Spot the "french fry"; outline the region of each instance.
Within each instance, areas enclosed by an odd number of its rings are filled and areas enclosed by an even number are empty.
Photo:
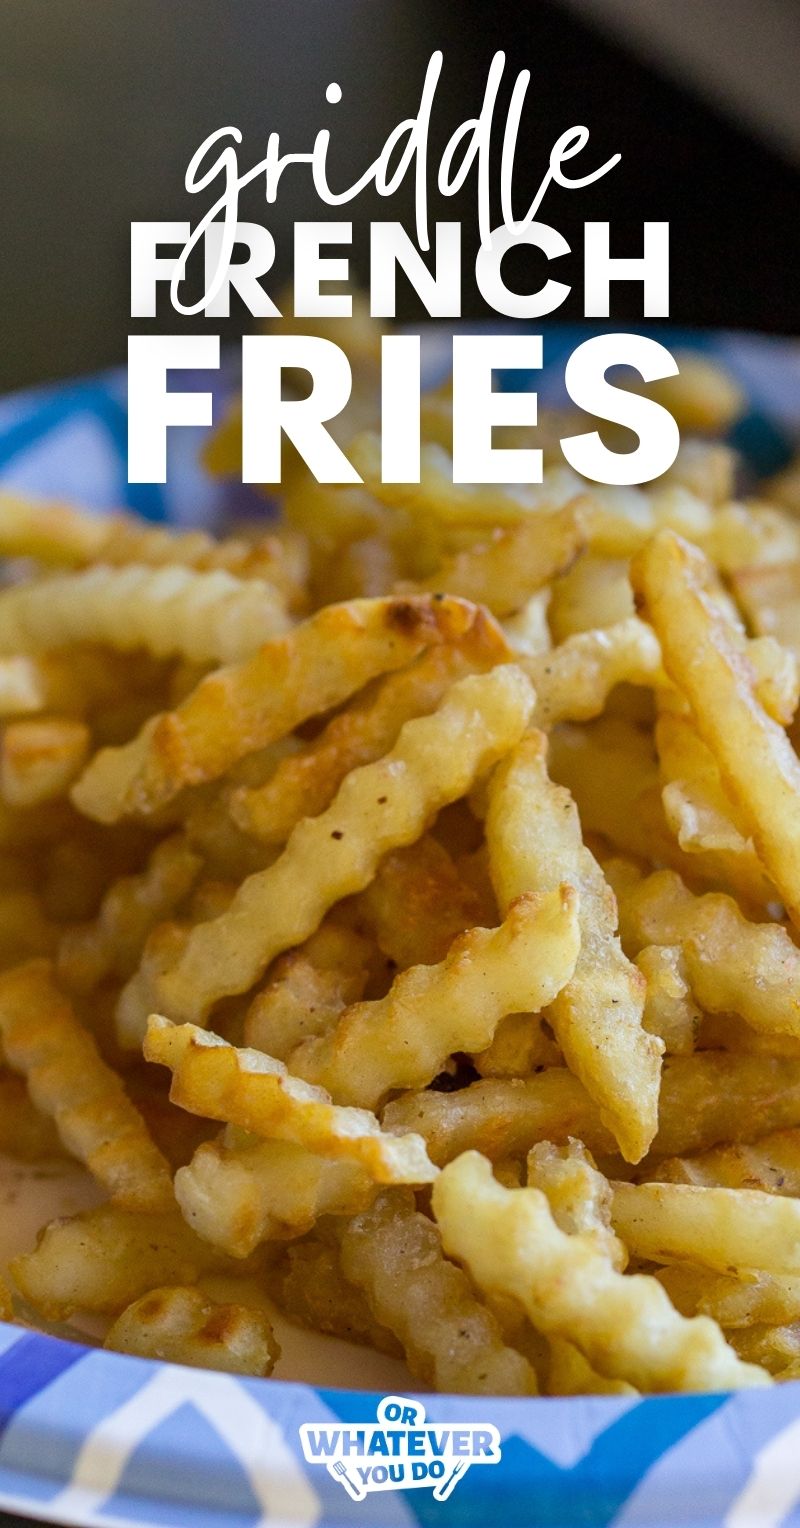
[[[664,683],[660,649],[653,633],[636,616],[608,628],[576,633],[552,651],[522,661],[536,689],[537,703],[533,719],[536,726],[547,732],[561,721],[587,721],[602,712],[612,689],[621,682],[652,687]]]
[[[641,1027],[645,988],[643,977],[624,956],[618,938],[615,898],[592,854],[584,847],[577,813],[568,792],[552,784],[546,772],[546,739],[534,732],[499,767],[491,781],[486,829],[493,879],[501,910],[523,893],[548,891],[560,883],[572,884],[579,895],[581,947],[573,977],[548,1007],[548,1015],[568,1064],[597,1101],[602,1119],[614,1133],[625,1156],[635,1162],[644,1155],[656,1131],[661,1044]]]
[[[13,807],[26,807],[65,796],[70,785],[82,768],[89,753],[90,734],[86,725],[77,719],[56,716],[48,718],[10,721],[4,728],[0,742],[0,793],[7,804]]]
[[[54,983],[51,964],[41,959],[13,969],[0,976],[0,1034],[8,1064],[24,1075],[34,1104],[53,1118],[65,1148],[81,1160],[120,1206],[150,1212],[167,1208],[173,1196],[169,1166],[148,1135],[144,1122],[126,1095],[119,1077],[104,1063],[90,1034],[81,1026],[68,1001]]]
[[[0,495],[0,555],[30,557],[52,567],[80,567],[97,562],[113,566],[136,564],[154,567],[176,564],[199,571],[225,571],[241,578],[255,577],[268,580],[281,590],[294,608],[306,573],[302,544],[284,531],[251,539],[231,537],[219,540],[200,530],[181,531],[151,524],[130,514],[96,515],[70,505],[30,500],[5,494]]]
[[[221,1139],[200,1145],[190,1163],[177,1171],[174,1191],[184,1217],[198,1235],[236,1258],[247,1257],[264,1241],[299,1236],[308,1231],[323,1214],[352,1214],[365,1208],[376,1193],[374,1180],[362,1164],[342,1158],[324,1157],[290,1141],[237,1138],[237,1132],[226,1131]]]
[[[694,1050],[700,1027],[701,1013],[692,996],[684,957],[679,945],[648,945],[636,955],[635,963],[646,980],[647,988],[642,1022],[646,1030],[662,1039],[667,1054],[690,1055]]]
[[[117,569],[99,563],[79,572],[56,574],[0,592],[0,651],[34,653],[80,641],[106,643],[123,651],[143,648],[158,658],[179,655],[201,663],[233,663],[288,629],[289,619],[280,595],[270,583],[256,579],[241,580],[224,570],[201,572],[172,563],[156,569],[132,563]]]
[[[374,879],[358,898],[358,919],[366,926],[382,952],[401,972],[411,965],[432,965],[442,960],[456,936],[481,923],[484,909],[480,891],[466,879],[443,844],[429,833],[407,848],[390,852],[381,861]]]
[[[535,1188],[506,1189],[493,1178],[490,1164],[476,1152],[467,1152],[443,1170],[433,1189],[433,1206],[446,1252],[465,1264],[480,1289],[518,1300],[535,1326],[548,1335],[567,1337],[579,1347],[594,1368],[614,1379],[623,1379],[642,1391],[735,1389],[769,1382],[762,1368],[741,1363],[714,1322],[702,1317],[688,1320],[673,1309],[663,1288],[652,1277],[620,1274],[593,1238],[580,1234],[565,1234],[554,1221],[545,1195]]]
[[[506,617],[520,610],[531,596],[551,579],[568,569],[583,548],[583,539],[579,516],[568,506],[553,513],[531,516],[520,524],[504,529],[495,529],[488,540],[447,556],[439,568],[427,578],[409,586],[419,592],[444,591],[486,605],[497,617]]]
[[[770,635],[796,655],[800,657],[800,562],[795,560],[787,563],[740,568],[731,575],[732,587],[751,630],[760,635]]]
[[[522,1155],[542,1139],[564,1143],[570,1136],[581,1139],[596,1158],[614,1154],[615,1141],[579,1080],[563,1067],[553,1067],[526,1079],[487,1079],[445,1094],[434,1090],[408,1092],[388,1104],[381,1115],[385,1129],[398,1133],[406,1129],[422,1134],[433,1162],[440,1166],[473,1146],[494,1161]],[[723,1142],[756,1139],[771,1131],[800,1125],[800,1064],[797,1059],[711,1051],[666,1058],[662,1071],[658,1131],[651,1151],[656,1159],[705,1150]]]
[[[611,1228],[613,1194],[609,1182],[597,1169],[591,1155],[580,1140],[570,1139],[564,1147],[545,1140],[533,1147],[527,1157],[527,1184],[542,1191],[547,1199],[555,1224],[569,1235],[579,1234],[591,1238],[617,1271],[624,1271],[627,1261],[627,1250]]]
[[[175,1208],[164,1213],[132,1213],[117,1206],[105,1204],[67,1219],[55,1220],[41,1231],[34,1249],[14,1259],[9,1272],[22,1297],[48,1320],[65,1320],[76,1312],[116,1314],[154,1287],[169,1282],[193,1285],[202,1272],[231,1269],[231,1262],[221,1252],[195,1235]]]
[[[707,566],[700,554],[669,532],[655,537],[631,567],[634,586],[643,598],[661,644],[665,667],[690,704],[696,726],[715,757],[723,783],[735,803],[763,863],[793,919],[800,922],[800,764],[785,733],[766,713],[755,695],[754,674],[739,650],[730,628],[706,592]]]
[[[741,913],[734,899],[719,892],[695,896],[672,871],[660,871],[645,879],[620,898],[620,924],[624,948],[635,954],[646,944],[680,945],[692,994],[702,1009],[712,1013],[736,1012],[759,1033],[800,1036],[800,951],[780,924],[751,922]]]
[[[603,558],[589,552],[580,557],[554,584],[548,615],[554,641],[560,644],[577,633],[611,627],[635,617],[634,597],[628,574],[628,564],[624,558]]]
[[[504,923],[496,930],[473,929],[457,938],[440,965],[411,967],[398,976],[384,999],[358,1003],[345,1011],[331,1033],[306,1041],[289,1057],[292,1072],[326,1088],[337,1101],[375,1109],[390,1090],[423,1086],[438,1074],[453,1051],[481,1051],[490,1043],[499,1019],[512,1012],[535,1011],[551,1003],[573,974],[580,946],[578,894],[564,885],[549,895],[521,896],[510,905]]]
[[[364,1344],[397,1357],[402,1356],[403,1350],[397,1338],[373,1316],[363,1292],[344,1278],[339,1249],[334,1239],[313,1234],[287,1245],[269,1271],[269,1288],[277,1305],[294,1323],[356,1343]]]
[[[541,1015],[520,1013],[509,1015],[500,1021],[490,1045],[480,1052],[472,1054],[471,1061],[481,1077],[526,1077],[543,1067],[559,1066],[563,1058],[547,1020]]]
[[[117,1318],[105,1338],[104,1347],[111,1350],[166,1362],[259,1377],[270,1375],[281,1352],[271,1326],[265,1315],[251,1307],[217,1304],[195,1288],[173,1285],[152,1290],[128,1306]]]
[[[110,974],[124,981],[136,968],[151,929],[159,922],[173,913],[193,888],[203,863],[180,833],[159,842],[143,872],[114,881],[103,899],[96,920],[64,931],[59,942],[57,960],[58,976],[69,989],[82,993],[90,993]]]
[[[376,681],[344,711],[335,716],[317,737],[278,764],[273,775],[260,786],[242,787],[230,795],[230,811],[239,827],[268,844],[284,844],[299,819],[325,811],[348,772],[380,757],[395,745],[402,726],[413,718],[431,713],[441,702],[453,682],[471,672],[480,672],[511,656],[498,629],[478,615],[468,640],[455,646],[434,647],[404,669]]]
[[[654,1181],[762,1190],[780,1195],[800,1197],[800,1129],[771,1132],[755,1141],[718,1146],[702,1153],[663,1160],[649,1176]]]
[[[224,916],[191,930],[178,954],[159,967],[160,948],[145,951],[143,977],[150,1007],[162,1007],[169,1018],[204,1021],[218,998],[249,989],[276,955],[308,938],[334,903],[368,885],[386,851],[415,840],[444,805],[459,798],[521,737],[533,704],[533,693],[526,677],[514,665],[503,665],[485,675],[468,676],[453,686],[436,713],[406,723],[393,750],[379,760],[349,773],[327,812],[298,823],[282,856],[265,870],[245,880]],[[136,1036],[138,1000],[122,1006],[120,1033]]]
[[[189,1024],[178,1026],[155,1014],[149,1021],[144,1050],[146,1059],[169,1067],[173,1073],[170,1100],[193,1113],[235,1125],[255,1135],[291,1142],[321,1154],[361,1164],[378,1182],[426,1183],[436,1175],[421,1139],[412,1134],[397,1138],[381,1129],[374,1115],[365,1110],[338,1108],[324,1091],[290,1075],[284,1064],[256,1050],[238,1050],[219,1037]]]
[[[127,814],[151,814],[174,799],[184,787],[216,779],[245,755],[283,737],[311,717],[339,705],[376,676],[402,667],[430,645],[463,640],[478,617],[477,609],[460,600],[409,596],[355,602],[323,609],[285,637],[266,644],[248,659],[207,676],[176,710],[154,717],[130,744],[102,751],[91,761],[73,789],[73,799],[81,812],[102,822],[112,822]]]
[[[800,1321],[800,1278],[795,1275],[780,1275],[763,1272],[749,1272],[743,1277],[717,1273],[707,1268],[678,1263],[658,1270],[656,1276],[666,1289],[674,1305],[683,1315],[707,1314],[729,1331],[762,1323],[778,1325]]]
[[[412,1197],[396,1192],[382,1194],[369,1209],[346,1224],[340,1233],[342,1268],[347,1279],[363,1291],[375,1318],[400,1340],[413,1376],[448,1392],[531,1396],[538,1388],[534,1370],[522,1355],[504,1343],[497,1321],[478,1299],[463,1272],[445,1259],[436,1225],[415,1209]]]
[[[760,1191],[656,1182],[640,1184],[615,1183],[612,1214],[614,1228],[634,1255],[655,1262],[693,1262],[726,1274],[742,1270],[761,1269],[779,1274],[800,1273],[800,1202]]]
[[[591,1394],[602,1395],[635,1396],[639,1394],[635,1387],[624,1380],[612,1379],[600,1374],[592,1367],[579,1348],[565,1338],[551,1337],[549,1344],[549,1362],[547,1368],[547,1394],[553,1396],[573,1396]]]
[[[745,1361],[761,1364],[780,1383],[794,1378],[800,1365],[800,1325],[784,1326],[761,1325],[745,1329],[737,1329],[730,1332],[728,1339]]]
[[[346,926],[327,919],[304,945],[281,956],[271,969],[271,975],[264,987],[250,1002],[244,1022],[245,1043],[285,1062],[302,1041],[332,1028],[341,1012],[363,996],[373,961],[373,951],[368,941]]]
[[[26,655],[0,657],[0,718],[32,714],[44,710],[49,700],[49,688],[45,682],[40,665]]]
[[[552,649],[552,641],[548,621],[548,612],[550,601],[550,590],[546,587],[529,598],[520,610],[503,621],[502,628],[514,654],[532,658]]]

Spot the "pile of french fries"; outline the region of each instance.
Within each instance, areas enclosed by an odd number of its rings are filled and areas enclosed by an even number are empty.
[[[518,489],[452,486],[447,386],[424,399],[421,484],[382,485],[369,414],[375,359],[365,356],[352,455],[365,485],[321,488],[290,459],[281,519],[223,540],[7,497],[0,502],[0,1044],[0,1149],[34,1162],[65,1152],[83,1163],[105,1195],[98,1208],[52,1223],[11,1267],[2,1312],[60,1332],[88,1316],[107,1318],[110,1348],[250,1374],[269,1375],[278,1356],[271,1315],[404,1357],[417,1383],[447,1391],[515,1395],[720,1390],[800,1377],[800,776],[794,719],[800,690],[800,502],[791,472],[745,502],[734,497],[736,460],[722,439],[741,402],[727,377],[687,357],[668,397],[686,439],[671,474],[644,490],[597,489],[548,459],[543,485]],[[235,417],[212,447],[214,466],[235,468]],[[557,442],[564,420],[544,418],[536,441]]]

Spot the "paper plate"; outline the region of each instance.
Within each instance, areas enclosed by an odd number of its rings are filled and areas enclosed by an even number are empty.
[[[737,1528],[800,1527],[800,1384],[724,1395],[524,1400],[415,1394],[402,1366],[378,1355],[284,1327],[283,1378],[259,1382],[131,1358],[0,1323],[0,1507],[57,1523],[190,1528],[247,1528],[264,1522],[280,1528],[435,1528],[484,1528],[496,1518],[513,1528],[574,1528],[615,1524],[619,1528]],[[99,509],[125,503],[154,520],[215,524],[257,502],[250,493],[210,484],[197,465],[200,431],[173,430],[167,487],[129,486],[126,481],[124,377],[115,373],[0,399],[0,487],[75,499]],[[757,474],[779,469],[800,432],[800,345],[745,335],[690,336],[660,331],[670,346],[693,344],[718,354],[744,382],[751,408],[736,430],[736,441]],[[92,1188],[77,1169],[32,1170],[0,1161],[0,1262],[31,1242],[39,1224],[91,1201]],[[301,1429],[309,1429],[319,1452],[344,1429],[363,1453],[358,1430],[371,1429],[388,1394],[387,1428],[399,1436],[404,1482],[391,1478],[391,1459],[373,1451],[366,1493],[353,1457],[341,1468],[305,1457]],[[443,1427],[474,1454],[456,1454],[460,1468],[430,1469],[422,1483],[409,1480],[415,1457],[409,1435],[430,1425],[441,1444]],[[589,329],[555,327],[545,332],[545,368],[534,383],[547,401],[559,401],[565,357]],[[430,375],[446,366],[448,336],[434,329],[426,339]],[[233,384],[231,369],[211,376],[217,409]],[[210,389],[210,375],[182,376],[181,385]],[[426,1433],[426,1461],[434,1449]]]

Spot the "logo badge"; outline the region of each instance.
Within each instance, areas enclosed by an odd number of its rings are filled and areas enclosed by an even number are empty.
[[[499,1430],[489,1423],[427,1423],[425,1407],[418,1401],[399,1396],[387,1396],[378,1404],[376,1424],[303,1424],[298,1428],[304,1457],[309,1464],[324,1465],[333,1479],[337,1480],[354,1500],[361,1501],[371,1492],[419,1488],[431,1488],[435,1499],[443,1502],[472,1465],[498,1464],[501,1458]]]

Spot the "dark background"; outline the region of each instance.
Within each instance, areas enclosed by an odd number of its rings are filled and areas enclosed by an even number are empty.
[[[620,151],[623,163],[595,186],[576,193],[551,188],[540,215],[563,231],[573,250],[553,272],[576,287],[558,318],[581,317],[582,223],[592,217],[612,221],[612,253],[638,254],[644,219],[671,221],[673,321],[800,334],[797,125],[792,116],[800,58],[800,11],[795,0],[673,0],[655,10],[647,0],[285,0],[2,0],[0,7],[0,186],[2,190],[0,391],[124,359],[127,332],[138,327],[127,317],[130,220],[198,217],[201,210],[181,187],[187,161],[202,139],[215,128],[232,122],[243,131],[242,164],[262,158],[269,129],[280,129],[286,149],[308,149],[319,126],[332,126],[331,176],[349,182],[368,164],[400,117],[415,112],[427,58],[437,45],[446,55],[436,107],[433,148],[480,105],[489,59],[500,46],[509,55],[502,99],[506,103],[517,68],[533,71],[516,170],[521,194],[538,186],[552,142],[566,127],[582,122],[592,131],[585,169]],[[322,215],[305,169],[282,182],[280,201],[269,209],[254,189],[241,214],[269,223],[282,261],[273,287],[289,273],[292,221]],[[473,179],[459,202],[439,205],[438,216],[464,219],[465,315],[485,317],[469,271],[476,244]],[[408,216],[411,186],[390,203],[366,195],[333,215],[354,220],[363,276],[364,229],[370,217]],[[612,317],[628,325],[641,318],[641,287],[617,285]],[[341,106],[326,106],[323,90],[335,78],[344,90]],[[187,326],[166,304],[158,322],[169,330]],[[418,316],[410,291],[401,289],[405,318]],[[230,335],[248,325],[240,309],[226,328]]]

